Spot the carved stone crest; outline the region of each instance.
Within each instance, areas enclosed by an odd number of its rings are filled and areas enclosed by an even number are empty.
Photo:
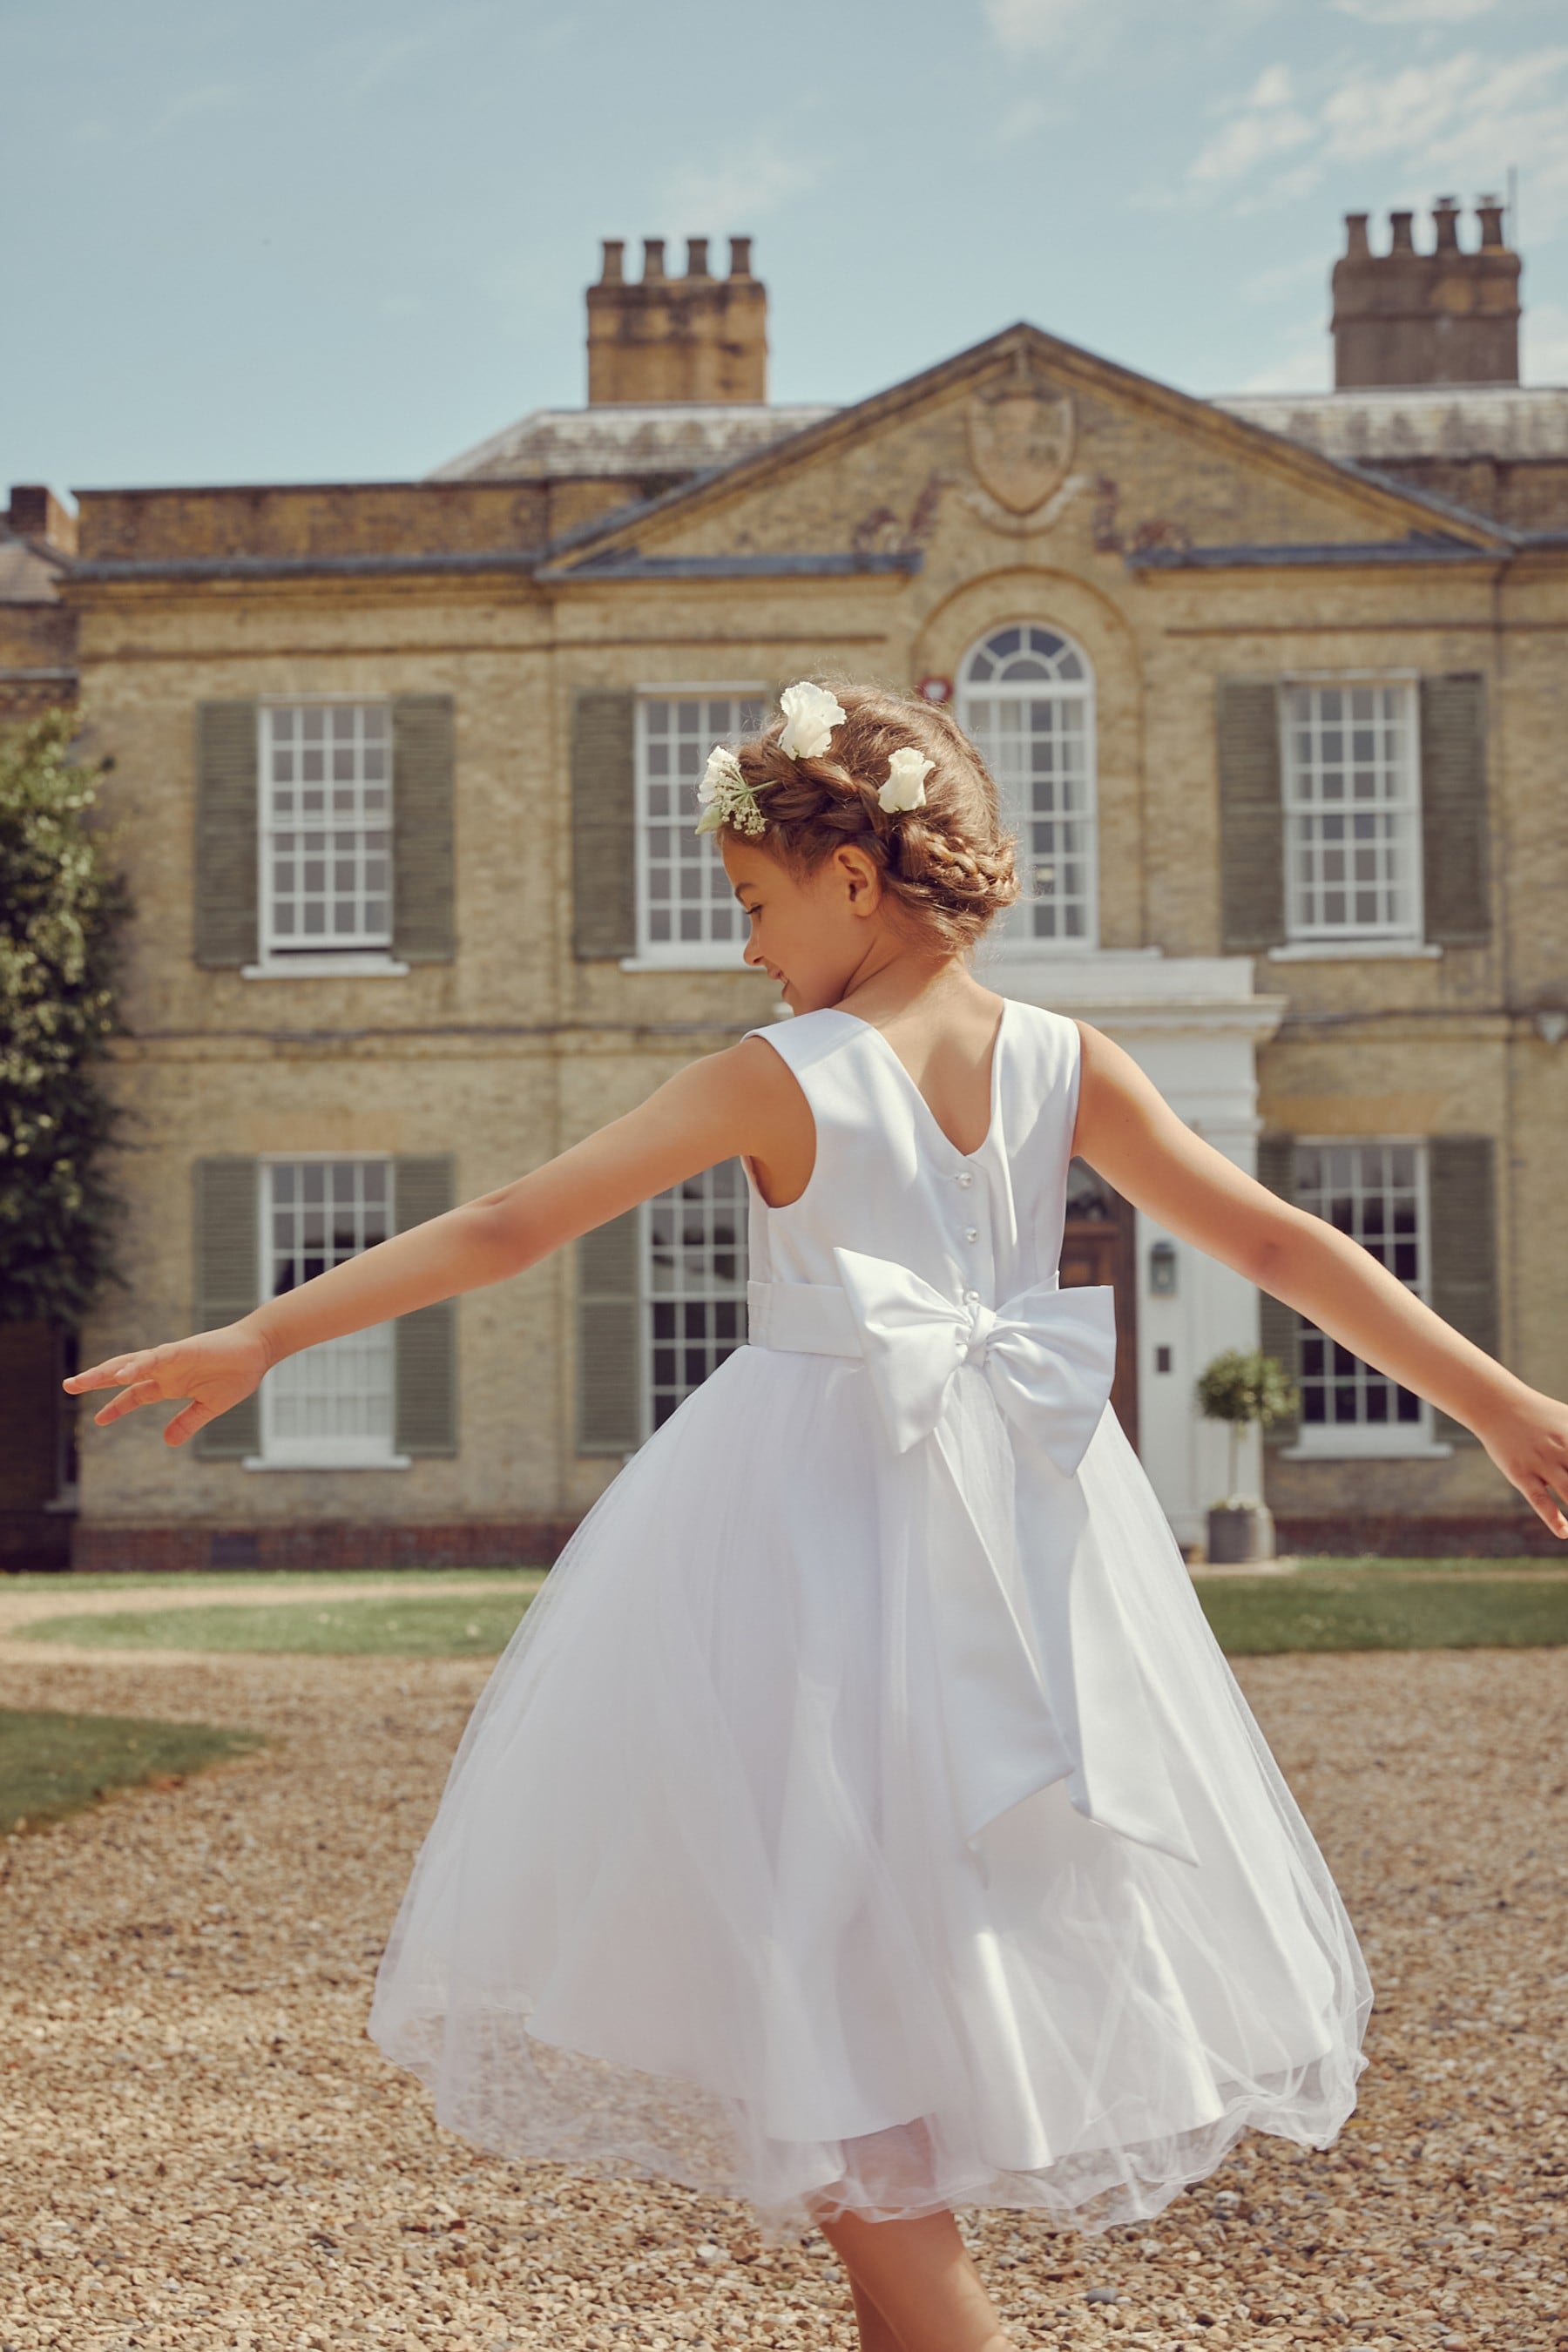
[[[1027,352],[1019,349],[1011,373],[973,394],[966,415],[971,463],[981,485],[1009,515],[1034,514],[1065,481],[1074,449],[1075,418],[1071,397],[1050,390],[1033,372]]]

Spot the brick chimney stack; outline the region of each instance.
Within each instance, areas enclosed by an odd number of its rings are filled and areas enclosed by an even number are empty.
[[[589,404],[766,403],[766,288],[752,275],[750,237],[731,237],[729,275],[721,278],[710,274],[708,237],[689,238],[685,276],[666,277],[664,239],[645,238],[641,281],[627,280],[624,268],[625,241],[605,239],[601,279],[587,289]]]
[[[1365,214],[1346,215],[1347,248],[1333,268],[1333,329],[1336,389],[1434,384],[1518,383],[1521,257],[1503,243],[1501,203],[1488,195],[1477,203],[1481,241],[1470,251],[1459,245],[1459,207],[1453,197],[1443,196],[1434,205],[1435,247],[1428,254],[1416,251],[1410,212],[1392,212],[1390,250],[1381,256],[1371,251]]]
[[[16,536],[37,541],[68,555],[77,551],[77,519],[47,487],[39,485],[19,485],[12,487],[5,520]]]

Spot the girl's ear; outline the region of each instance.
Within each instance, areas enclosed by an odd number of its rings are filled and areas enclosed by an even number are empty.
[[[873,860],[854,843],[845,843],[834,851],[831,861],[836,879],[844,892],[850,912],[866,918],[877,910],[882,894],[880,872]]]

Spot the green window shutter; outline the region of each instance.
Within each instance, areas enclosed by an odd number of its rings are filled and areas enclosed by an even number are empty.
[[[580,1237],[577,1246],[577,1452],[585,1454],[626,1454],[636,1450],[642,1437],[643,1342],[640,1290],[641,1215],[635,1208]]]
[[[1260,1345],[1262,1352],[1279,1360],[1292,1383],[1300,1381],[1299,1318],[1296,1309],[1265,1291],[1260,1291]],[[1259,1136],[1257,1146],[1257,1181],[1279,1197],[1295,1205],[1294,1139],[1289,1135]],[[1263,1434],[1267,1444],[1284,1444],[1293,1442],[1299,1431],[1299,1415],[1278,1423]]]
[[[258,707],[249,701],[222,701],[197,705],[194,931],[194,959],[199,966],[238,967],[256,961],[258,952]]]
[[[1226,950],[1258,950],[1285,941],[1284,822],[1281,779],[1279,691],[1275,683],[1222,678],[1216,688],[1216,750],[1220,827],[1222,942]]]
[[[258,1229],[258,1168],[254,1158],[226,1157],[205,1158],[195,1162],[195,1329],[205,1330],[226,1326],[253,1312],[260,1302]],[[190,1443],[200,1458],[233,1460],[259,1454],[261,1441],[259,1396],[255,1392],[198,1432]]]
[[[393,699],[393,922],[395,955],[409,962],[450,961],[455,954],[454,871],[455,719],[453,698],[446,694],[403,695]]]
[[[1428,1143],[1430,1302],[1435,1311],[1465,1337],[1495,1359],[1500,1339],[1493,1139],[1483,1136],[1436,1136]],[[1475,1443],[1474,1433],[1449,1415],[1434,1409],[1435,1434],[1447,1442]]]
[[[458,1454],[456,1396],[456,1299],[448,1298],[397,1318],[395,1327],[395,1444],[397,1453],[413,1456],[452,1456]],[[454,1207],[454,1167],[451,1156],[398,1157],[394,1163],[394,1203],[396,1231],[403,1234]]]
[[[636,697],[630,690],[579,689],[574,702],[571,754],[574,952],[577,960],[616,959],[637,953],[635,733]]]
[[[1456,674],[1424,678],[1420,691],[1423,880],[1426,937],[1431,942],[1454,945],[1484,943],[1489,939],[1489,839],[1484,680],[1479,675]]]

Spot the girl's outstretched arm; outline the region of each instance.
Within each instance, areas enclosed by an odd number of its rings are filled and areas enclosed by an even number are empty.
[[[152,1402],[190,1400],[163,1429],[165,1442],[175,1446],[247,1395],[274,1364],[303,1349],[518,1274],[554,1250],[646,1199],[737,1153],[768,1158],[799,1094],[779,1056],[759,1040],[744,1040],[676,1074],[637,1107],[524,1177],[380,1244],[222,1328],[152,1348],[115,1354],[64,1381],[72,1394],[112,1387],[121,1391],[93,1416],[104,1425]]]
[[[1158,1223],[1298,1310],[1363,1360],[1471,1428],[1496,1464],[1555,1535],[1568,1538],[1568,1405],[1530,1387],[1448,1325],[1354,1240],[1267,1190],[1187,1128],[1130,1055],[1100,1031],[1079,1022],[1083,1050],[1074,1150]]]

